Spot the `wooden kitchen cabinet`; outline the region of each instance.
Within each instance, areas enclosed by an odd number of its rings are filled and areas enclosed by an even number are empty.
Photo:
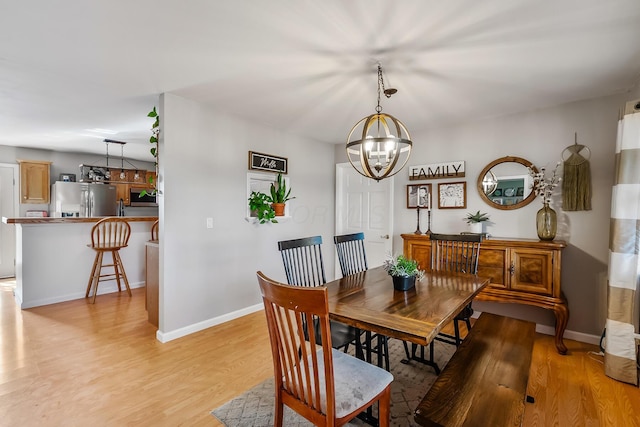
[[[50,166],[51,162],[46,161],[18,160],[20,167],[20,187],[21,191],[20,201],[24,204],[50,204]]]
[[[562,241],[545,242],[532,239],[492,239],[485,240],[481,243],[478,264],[478,275],[491,278],[490,285],[482,291],[476,298],[480,300],[498,302],[525,304],[553,310],[556,319],[555,340],[557,351],[561,354],[566,354],[567,349],[563,342],[563,336],[569,317],[567,301],[561,290],[561,251],[566,247],[566,243]],[[403,234],[404,255],[417,261],[422,269],[429,270],[431,247],[428,235]]]

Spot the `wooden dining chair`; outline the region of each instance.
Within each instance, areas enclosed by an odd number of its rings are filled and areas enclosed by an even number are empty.
[[[91,244],[87,245],[95,251],[96,253],[92,269],[87,288],[85,297],[88,299],[93,288],[93,297],[91,301],[94,304],[97,295],[99,282],[106,281],[116,280],[119,292],[122,290],[121,285],[121,280],[123,280],[129,296],[132,296],[126,273],[119,254],[119,250],[128,246],[131,229],[127,221],[119,217],[107,217],[95,223],[91,231]],[[111,252],[112,264],[105,264],[103,259],[105,252]],[[113,267],[113,273],[106,274],[102,274],[102,269]]]
[[[350,234],[333,236],[339,263],[343,277],[350,276],[367,270],[368,266],[364,244],[364,232]],[[368,357],[370,352],[376,354],[378,359],[378,366],[382,367],[384,363],[385,370],[389,370],[388,337],[381,335],[372,333],[368,331],[365,334],[365,347]]]
[[[477,274],[478,266],[478,259],[482,237],[480,234],[468,234],[464,235],[448,234],[431,234],[430,238],[431,242],[431,269],[438,271],[446,271],[473,274]],[[459,346],[461,343],[459,324],[463,322],[466,326],[468,334],[471,328],[470,318],[473,314],[473,310],[470,302],[453,320],[455,337],[441,332],[436,339],[440,341]]]
[[[342,426],[378,401],[378,420],[381,427],[389,426],[390,410],[390,388],[393,377],[389,372],[332,348],[328,302],[328,289],[324,286],[308,287],[285,285],[269,279],[261,272],[256,272],[263,299],[271,345],[275,385],[275,405],[274,426],[283,426],[283,410],[286,405],[317,426]],[[313,322],[303,321],[312,318]]]
[[[281,241],[278,242],[278,248],[281,254],[288,284],[297,286],[308,287],[314,287],[326,284],[326,279],[321,247],[322,243],[322,236],[314,236],[305,238]],[[354,343],[359,354],[361,351],[359,339],[359,331],[352,327],[336,321],[331,321],[331,331],[334,348],[343,348],[346,353],[350,344]]]

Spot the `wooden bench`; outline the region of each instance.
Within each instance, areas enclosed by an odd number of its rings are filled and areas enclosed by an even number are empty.
[[[422,426],[521,426],[526,395],[535,331],[535,323],[482,312],[469,334],[455,353],[415,411],[415,421]]]

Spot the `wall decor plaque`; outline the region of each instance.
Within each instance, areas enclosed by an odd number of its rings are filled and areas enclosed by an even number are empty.
[[[287,158],[281,157],[250,151],[249,152],[249,170],[255,170],[268,171],[270,172],[288,174],[288,162]]]
[[[465,161],[453,161],[451,162],[435,163],[431,164],[412,166],[408,167],[409,179],[412,180],[440,179],[445,178],[458,178],[465,177]]]

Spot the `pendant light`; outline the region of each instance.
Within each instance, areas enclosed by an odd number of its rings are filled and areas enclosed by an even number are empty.
[[[382,113],[382,108],[380,104],[381,92],[388,98],[398,91],[392,88],[385,89],[382,70],[382,66],[378,63],[378,85],[376,113],[362,119],[352,128],[348,135],[346,149],[349,161],[356,171],[364,176],[378,181],[396,174],[407,164],[412,148],[412,142],[408,131],[402,122],[388,114]],[[352,134],[360,138],[352,141]]]

